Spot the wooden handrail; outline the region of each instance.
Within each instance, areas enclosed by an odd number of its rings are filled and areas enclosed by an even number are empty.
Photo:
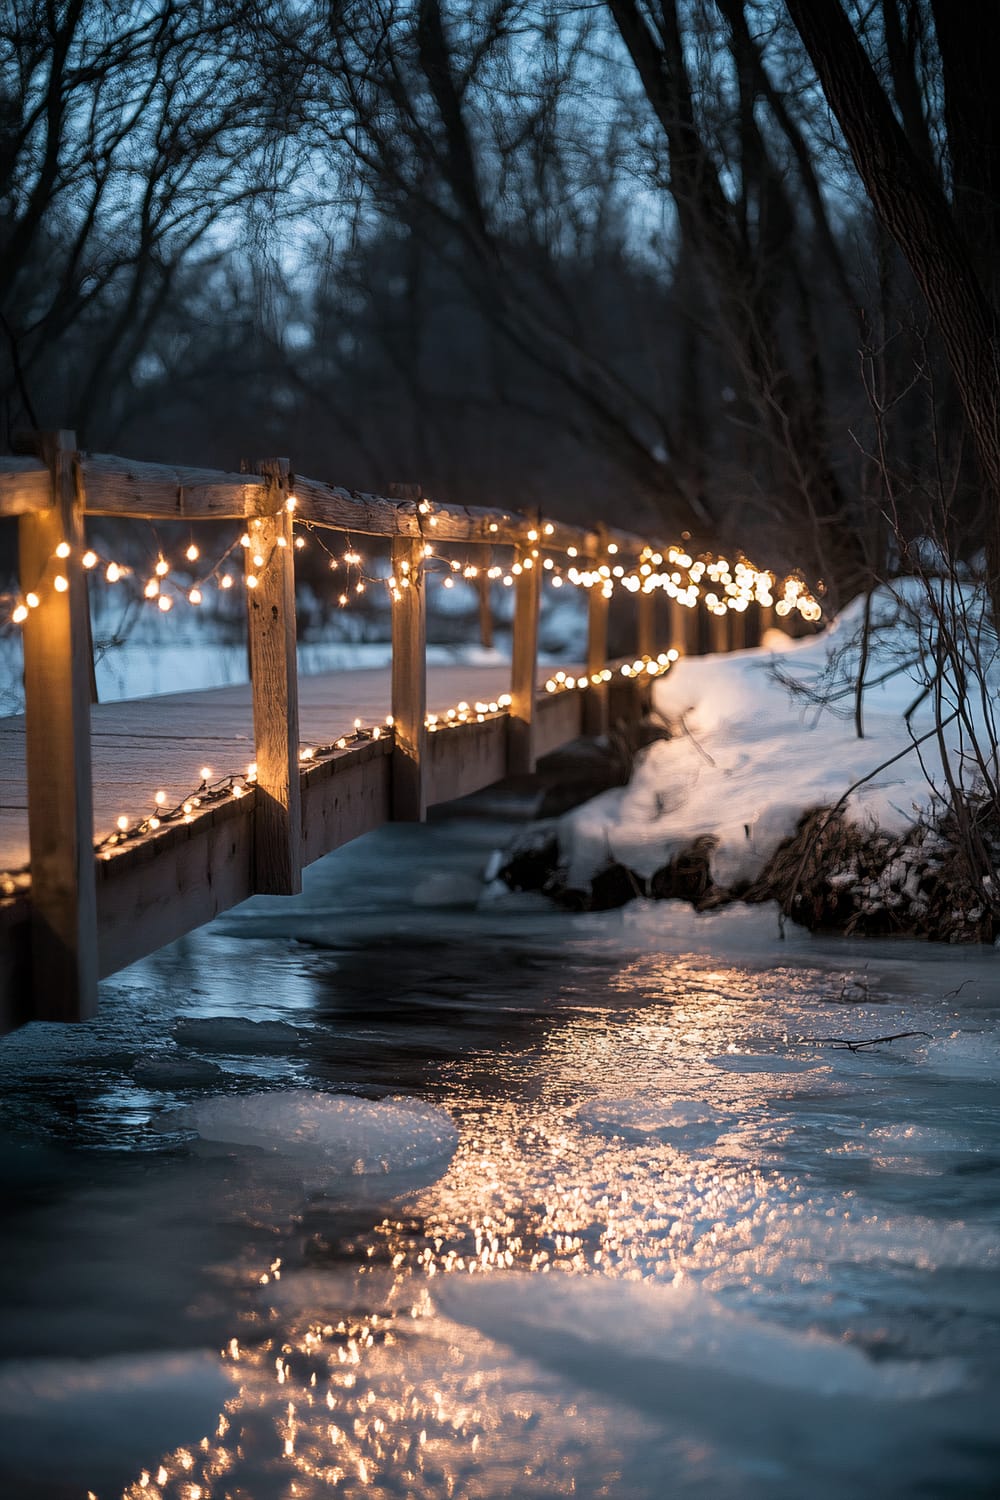
[[[544,522],[512,510],[434,504],[425,514],[414,500],[400,501],[365,492],[355,492],[304,476],[293,476],[297,518],[306,523],[356,534],[520,548],[532,540],[551,551],[573,550],[582,561],[595,560],[602,545],[595,530],[558,522]],[[80,502],[85,515],[160,520],[241,520],[260,513],[264,483],[260,475],[135,461],[113,455],[76,453],[76,471]],[[0,457],[0,516],[17,516],[47,510],[52,502],[48,469],[34,457]],[[638,553],[647,543],[627,531],[609,530],[606,535],[624,558]]]

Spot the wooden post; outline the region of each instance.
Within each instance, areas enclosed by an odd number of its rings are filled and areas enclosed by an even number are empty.
[[[477,585],[479,609],[479,618],[480,640],[482,646],[487,649],[492,648],[494,643],[493,632],[493,623],[491,605],[491,581],[488,576],[488,570],[486,566],[481,566],[478,572],[477,579]]]
[[[588,590],[588,619],[587,674],[591,678],[607,666],[607,653],[609,601],[599,582]],[[607,683],[595,684],[591,682],[586,691],[584,702],[583,727],[586,734],[593,736],[606,736],[609,726],[609,696]],[[596,568],[606,564],[608,555],[602,528],[598,528],[600,539],[598,554],[592,565]]]
[[[32,1015],[44,1021],[76,1021],[94,1016],[97,1008],[97,922],[91,774],[90,715],[90,657],[86,581],[80,559],[85,547],[83,521],[74,472],[75,434],[69,430],[40,433],[32,445],[52,470],[52,509],[19,518],[20,579],[23,591],[39,597],[23,624],[26,748],[31,886]],[[70,548],[69,556],[59,557],[56,549]]]
[[[776,619],[773,604],[768,606],[757,605],[759,634],[758,642],[762,643],[765,632],[775,627]]]
[[[677,651],[680,657],[698,655],[698,610],[684,605],[674,598],[669,599],[669,646]]]
[[[728,610],[728,617],[729,650],[734,651],[743,649],[746,645],[747,628],[746,613],[742,611]]]
[[[250,545],[245,550],[249,649],[257,770],[254,813],[254,852],[253,887],[256,892],[291,895],[301,891],[301,822],[293,526],[287,504],[289,473],[288,459],[259,460],[252,469],[268,479],[258,502],[259,511],[246,519]]]
[[[537,685],[538,632],[542,570],[539,558],[532,558],[530,546],[519,549],[517,560],[521,570],[515,579],[515,603],[512,636],[511,705],[508,728],[507,770],[509,774],[529,774],[534,771],[536,761],[533,726]]]
[[[424,554],[422,541],[407,537],[394,537],[392,543],[392,569],[399,595],[392,605],[392,709],[395,739],[392,769],[392,818],[397,821],[423,821],[426,814],[426,792],[423,775],[426,738],[426,596],[423,574]]]
[[[638,655],[653,657],[656,653],[657,638],[656,619],[656,592],[652,589],[648,592],[640,591],[637,600],[637,637]]]
[[[712,613],[709,617],[709,641],[711,654],[723,654],[729,651],[729,625],[728,621],[729,611],[720,614]]]

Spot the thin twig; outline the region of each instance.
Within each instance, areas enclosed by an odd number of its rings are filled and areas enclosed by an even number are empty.
[[[848,1050],[854,1053],[866,1048],[907,1038],[918,1037],[933,1039],[932,1034],[922,1031],[906,1031],[899,1033],[871,1038],[853,1039],[838,1037],[814,1038],[799,1038],[799,1042],[821,1045],[830,1045],[842,1050]]]

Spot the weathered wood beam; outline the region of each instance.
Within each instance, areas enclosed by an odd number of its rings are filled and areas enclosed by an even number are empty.
[[[84,507],[88,514],[158,519],[201,520],[241,519],[262,513],[266,485],[264,477],[253,473],[237,474],[202,469],[137,462],[109,455],[79,454],[78,463]]]
[[[426,591],[424,577],[424,543],[422,539],[395,537],[392,544],[392,570],[397,594],[392,605],[392,644],[391,695],[395,745],[392,775],[392,818],[397,821],[424,821],[427,806],[424,767],[426,748]]]
[[[49,468],[37,458],[26,456],[0,457],[0,516],[14,517],[46,510],[53,504],[51,474]]]
[[[97,916],[93,848],[90,722],[90,654],[86,576],[80,560],[85,547],[83,520],[74,473],[75,435],[68,430],[38,434],[39,452],[50,472],[51,504],[47,510],[20,516],[19,527],[21,591],[39,598],[23,622],[26,751],[31,879],[31,1012],[36,1019],[77,1022],[95,1015],[97,1004]]]
[[[301,889],[301,823],[293,527],[288,505],[288,459],[260,460],[255,466],[266,483],[260,494],[260,512],[248,521],[249,546],[245,550],[249,644],[257,770],[254,815],[253,889],[266,894],[297,894]]]

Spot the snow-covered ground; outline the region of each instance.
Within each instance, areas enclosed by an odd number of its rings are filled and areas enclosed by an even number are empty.
[[[718,840],[710,861],[715,884],[726,887],[755,878],[783,839],[792,834],[804,811],[843,803],[847,818],[894,833],[943,810],[948,767],[969,792],[976,789],[979,753],[995,774],[995,729],[991,723],[991,699],[1000,687],[995,639],[986,633],[971,590],[957,600],[967,624],[975,620],[986,684],[971,677],[962,715],[953,716],[960,700],[946,679],[939,707],[944,726],[940,740],[935,732],[935,694],[921,695],[933,673],[931,613],[925,584],[906,579],[875,594],[872,613],[878,627],[865,672],[862,739],[856,733],[852,684],[857,672],[864,600],[854,601],[822,634],[795,642],[774,630],[759,649],[682,660],[654,686],[654,709],[669,723],[674,737],[653,744],[639,757],[629,786],[609,791],[566,816],[558,832],[570,887],[585,887],[592,872],[614,859],[646,879],[700,835]]]

